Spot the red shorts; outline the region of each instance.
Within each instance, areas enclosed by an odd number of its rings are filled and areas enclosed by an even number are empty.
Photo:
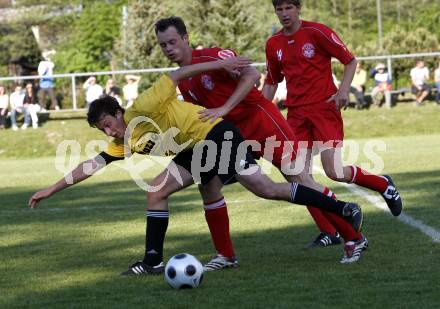
[[[307,147],[311,148],[318,145],[317,149],[323,143],[325,147],[342,147],[342,142],[344,137],[343,122],[340,110],[337,109],[334,102],[320,102],[322,103],[301,106],[297,107],[289,106],[288,109],[287,121],[299,141],[307,142]]]
[[[242,112],[247,115],[247,119],[229,119],[227,116],[226,119],[233,123],[239,129],[243,137],[247,140],[256,140],[261,146],[260,150],[253,148],[252,151],[257,159],[263,157],[271,162],[275,166],[280,168],[282,161],[287,163],[296,159],[296,150],[297,140],[285,118],[280,112],[276,105],[269,101],[268,104],[257,104],[250,109]]]

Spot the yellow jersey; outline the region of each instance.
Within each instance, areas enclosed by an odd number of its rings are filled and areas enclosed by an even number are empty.
[[[176,154],[183,150],[193,148],[196,143],[205,140],[207,135],[215,125],[222,120],[218,119],[213,123],[200,121],[198,112],[204,107],[181,101],[177,99],[176,87],[168,75],[163,75],[149,88],[139,95],[132,106],[126,109],[124,116],[124,120],[128,127],[126,132],[127,148],[124,147],[124,140],[120,139],[115,139],[109,143],[110,144],[105,152],[114,157],[124,157],[124,148],[126,154],[137,153],[163,156]]]

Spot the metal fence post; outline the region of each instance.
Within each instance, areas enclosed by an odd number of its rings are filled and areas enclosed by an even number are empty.
[[[392,61],[391,57],[388,57],[387,60],[387,66],[389,74],[391,80],[393,80],[392,62]]]
[[[77,111],[77,107],[76,92],[76,82],[74,73],[71,77],[72,87],[72,106],[73,110]]]

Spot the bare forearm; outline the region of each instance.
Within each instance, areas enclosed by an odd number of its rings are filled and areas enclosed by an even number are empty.
[[[275,95],[278,85],[272,85],[265,83],[267,84],[264,84],[262,91],[263,96],[267,99],[271,101],[272,101]]]
[[[341,93],[343,91],[348,92],[356,70],[357,61],[358,60],[354,59],[346,65],[345,66],[342,80],[340,85],[339,90]]]
[[[253,67],[249,67],[242,70],[238,84],[235,90],[228,100],[225,102],[224,106],[228,112],[234,108],[238,104],[243,100],[252,89],[257,81],[260,77],[260,73]]]
[[[170,77],[176,85],[182,80],[187,78],[192,77],[204,72],[214,70],[221,69],[222,65],[220,61],[211,61],[213,62],[208,62],[196,64],[191,65],[182,67],[170,73],[169,72]]]

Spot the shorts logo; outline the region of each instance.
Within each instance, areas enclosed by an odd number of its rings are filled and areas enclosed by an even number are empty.
[[[278,61],[281,61],[282,59],[282,54],[283,54],[281,49],[279,49],[279,51],[278,49],[276,53],[277,55]]]
[[[331,33],[331,37],[334,42],[339,45],[345,48],[345,46],[341,40],[333,33]]]
[[[201,77],[201,81],[204,87],[209,90],[213,90],[215,86],[215,85],[210,76],[208,75],[202,75]]]
[[[315,48],[312,43],[307,43],[303,45],[302,50],[303,55],[307,58],[313,58],[315,54]]]
[[[220,59],[224,59],[228,58],[235,57],[235,55],[233,51],[229,50],[222,50],[218,52],[218,56]]]

